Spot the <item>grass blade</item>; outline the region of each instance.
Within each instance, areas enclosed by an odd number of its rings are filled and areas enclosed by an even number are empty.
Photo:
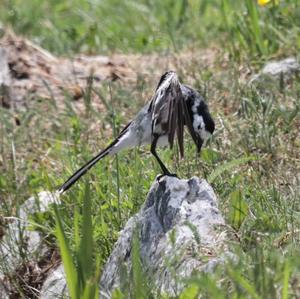
[[[255,289],[251,283],[239,273],[230,268],[228,268],[228,273],[229,275],[234,281],[238,286],[238,287],[242,287],[251,297],[252,298],[258,299],[260,298],[258,294],[256,293]]]
[[[98,293],[97,282],[96,282],[89,280],[86,284],[83,292],[82,299],[97,299],[98,297]]]
[[[93,232],[91,204],[89,185],[86,184],[84,195],[83,210],[82,227],[80,244],[79,257],[78,255],[80,267],[85,281],[91,277],[93,269]]]
[[[253,160],[256,160],[256,157],[252,155],[253,156],[246,156],[236,159],[230,161],[219,166],[208,176],[207,180],[210,184],[211,183],[219,176],[224,172],[241,165]]]
[[[69,246],[67,239],[65,235],[60,215],[57,206],[55,206],[56,226],[56,235],[58,242],[62,259],[66,276],[67,283],[71,299],[77,299],[79,294],[78,285],[77,273],[76,269]]]
[[[282,297],[282,299],[288,299],[288,288],[289,284],[290,270],[290,266],[288,261],[287,260],[284,267],[283,280]]]

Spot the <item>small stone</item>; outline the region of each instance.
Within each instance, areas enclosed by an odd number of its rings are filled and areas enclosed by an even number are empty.
[[[61,265],[49,274],[45,281],[44,281],[40,294],[39,298],[44,299],[53,299],[62,298],[68,294],[66,283],[66,279],[63,265],[61,263]]]
[[[293,75],[300,74],[300,65],[296,59],[297,58],[291,57],[278,61],[274,61],[268,62],[258,74],[253,75],[251,79],[250,80],[250,84],[257,83],[265,83],[271,80],[271,81],[275,79],[275,81],[279,79],[282,80],[282,79],[286,81],[286,80],[290,79]]]
[[[266,64],[263,68],[261,72],[261,73],[266,75],[277,76],[283,73],[284,74],[291,74],[300,71],[300,65],[295,58],[291,57],[287,58],[280,61],[273,61]]]
[[[25,261],[37,261],[47,252],[47,248],[43,241],[43,238],[39,232],[29,229],[30,223],[30,216],[37,212],[46,212],[50,204],[58,200],[57,195],[48,191],[42,191],[36,197],[32,196],[21,205],[18,213],[18,217],[5,217],[9,218],[9,222],[0,241],[0,285],[4,281],[3,279],[6,274],[11,274]]]

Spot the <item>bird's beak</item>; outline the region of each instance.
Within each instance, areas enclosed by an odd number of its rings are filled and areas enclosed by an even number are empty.
[[[199,137],[198,139],[197,137],[197,152],[200,153],[202,146],[204,141]]]

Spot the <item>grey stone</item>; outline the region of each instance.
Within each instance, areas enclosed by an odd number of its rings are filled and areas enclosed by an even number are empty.
[[[64,298],[68,295],[66,283],[66,279],[64,269],[62,263],[61,265],[50,273],[44,282],[41,290],[39,298],[42,299],[53,299]]]
[[[11,92],[10,87],[11,81],[8,63],[8,56],[6,48],[0,47],[0,106],[9,107],[10,107],[11,96]]]
[[[291,74],[300,71],[300,66],[296,59],[297,58],[291,57],[278,61],[272,61],[266,64],[263,68],[261,72],[261,73],[266,75],[277,76],[283,73],[284,74]]]
[[[109,294],[115,289],[121,287],[123,278],[124,266],[127,271],[127,278],[130,274],[132,257],[132,244],[134,233],[138,235],[140,250],[140,258],[146,275],[152,278],[155,287],[163,292],[173,295],[184,287],[183,279],[190,276],[195,271],[213,272],[215,267],[229,258],[234,258],[228,248],[228,238],[227,229],[224,220],[218,209],[217,199],[211,186],[205,181],[194,177],[188,180],[179,179],[174,177],[165,177],[159,181],[154,182],[144,205],[139,212],[128,221],[124,229],[120,232],[120,236],[103,270],[100,283],[100,289]]]
[[[103,270],[100,283],[100,290],[99,297],[105,299],[110,298],[113,290],[121,287],[125,266],[127,280],[130,276],[132,257],[132,246],[133,236],[137,233],[139,241],[141,262],[148,278],[152,278],[155,288],[171,295],[176,295],[184,286],[183,279],[190,276],[194,271],[213,272],[217,266],[226,262],[226,260],[237,258],[230,252],[228,244],[230,229],[226,226],[223,218],[218,209],[218,202],[211,186],[205,181],[194,177],[188,180],[179,179],[174,177],[164,177],[159,182],[155,181],[150,190],[144,205],[138,213],[129,219],[124,229],[120,232],[120,236]],[[59,298],[63,295],[68,298],[66,282],[63,266],[61,264],[57,269],[50,273],[44,283],[39,298],[46,299]]]
[[[264,81],[272,79],[277,79],[281,78],[286,79],[290,79],[293,75],[298,74],[300,74],[300,65],[297,60],[297,59],[293,57],[291,57],[278,61],[272,61],[267,63],[260,72],[261,73],[256,74],[251,78],[250,83],[256,83],[260,81]]]
[[[6,48],[0,47],[0,86],[4,86],[9,87],[10,85],[10,77],[8,63],[8,57]]]
[[[57,268],[49,273],[48,276],[44,282],[41,290],[40,291],[39,298],[42,299],[49,299],[70,298],[68,292],[66,281],[66,277],[64,269],[63,264],[60,264]],[[109,299],[111,298],[110,294],[108,294],[100,289],[100,294],[101,298],[105,299]],[[1,296],[0,299],[2,299]]]
[[[14,272],[14,271],[22,262],[26,261],[37,260],[44,255],[47,249],[43,242],[42,236],[36,231],[29,229],[30,223],[30,215],[31,215],[37,212],[43,212],[47,210],[49,205],[55,201],[56,195],[47,191],[43,191],[38,194],[37,197],[32,196],[21,205],[18,213],[18,217],[6,217],[10,222],[5,230],[5,234],[0,241],[0,284],[2,284],[5,274]]]
[[[0,274],[0,299],[9,299],[9,295],[6,288],[5,287],[5,286],[2,281],[3,277],[1,277],[2,275]]]

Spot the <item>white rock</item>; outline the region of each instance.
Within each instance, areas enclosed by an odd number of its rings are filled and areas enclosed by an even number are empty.
[[[263,68],[261,72],[264,74],[275,76],[282,74],[280,73],[286,74],[295,72],[300,71],[300,66],[296,59],[294,57],[290,57],[279,61],[272,61],[266,64]]]
[[[172,177],[164,177],[161,181],[153,184],[143,207],[140,212],[130,219],[122,231],[110,257],[103,270],[100,285],[100,289],[108,293],[122,285],[121,268],[126,266],[129,275],[131,268],[131,258],[133,233],[137,228],[139,238],[141,259],[144,270],[148,276],[152,278],[155,285],[158,289],[171,295],[176,295],[174,290],[181,290],[184,286],[183,279],[190,276],[194,270],[212,272],[215,266],[234,256],[228,251],[226,239],[228,241],[224,220],[217,207],[217,199],[210,185],[204,180],[200,180],[195,177],[189,180],[182,180]],[[172,269],[166,265],[167,261],[173,261],[178,279],[175,279]]]
[[[212,188],[205,180],[201,180],[195,177],[189,180],[182,180],[172,177],[164,177],[159,183],[155,181],[151,188],[144,205],[138,213],[129,219],[124,229],[120,232],[120,236],[103,270],[99,288],[100,290],[99,297],[105,299],[110,298],[113,290],[120,287],[123,278],[121,274],[125,267],[130,278],[132,245],[133,235],[136,229],[138,233],[142,266],[147,275],[147,279],[152,278],[156,288],[170,295],[176,295],[176,290],[179,291],[184,288],[184,278],[189,277],[193,271],[213,272],[217,265],[223,264],[229,259],[237,258],[228,250],[228,229],[218,209],[217,200]],[[45,299],[59,298],[62,293],[66,297],[66,282],[62,265],[51,273],[45,281],[41,291],[40,298]],[[174,268],[170,268],[166,263],[172,261]],[[177,278],[174,277],[174,269]]]
[[[293,57],[291,57],[278,61],[272,61],[267,63],[258,74],[253,75],[249,82],[250,84],[255,83],[265,83],[269,81],[270,79],[277,80],[282,76],[284,80],[291,78],[293,74],[300,74],[300,65],[297,60],[297,59]]]
[[[62,263],[61,265],[49,274],[47,278],[44,282],[41,290],[39,298],[42,299],[53,299],[62,298],[63,296],[67,296],[68,292],[67,293],[66,279],[64,269]]]
[[[48,209],[50,204],[58,200],[58,197],[54,194],[47,191],[43,191],[38,194],[37,197],[32,196],[21,205],[19,210],[18,217],[9,217],[10,222],[5,232],[5,234],[0,241],[0,284],[3,279],[5,273],[11,273],[24,261],[37,260],[44,255],[47,249],[43,242],[42,237],[38,231],[29,230],[30,222],[29,216],[37,212],[44,212]]]

